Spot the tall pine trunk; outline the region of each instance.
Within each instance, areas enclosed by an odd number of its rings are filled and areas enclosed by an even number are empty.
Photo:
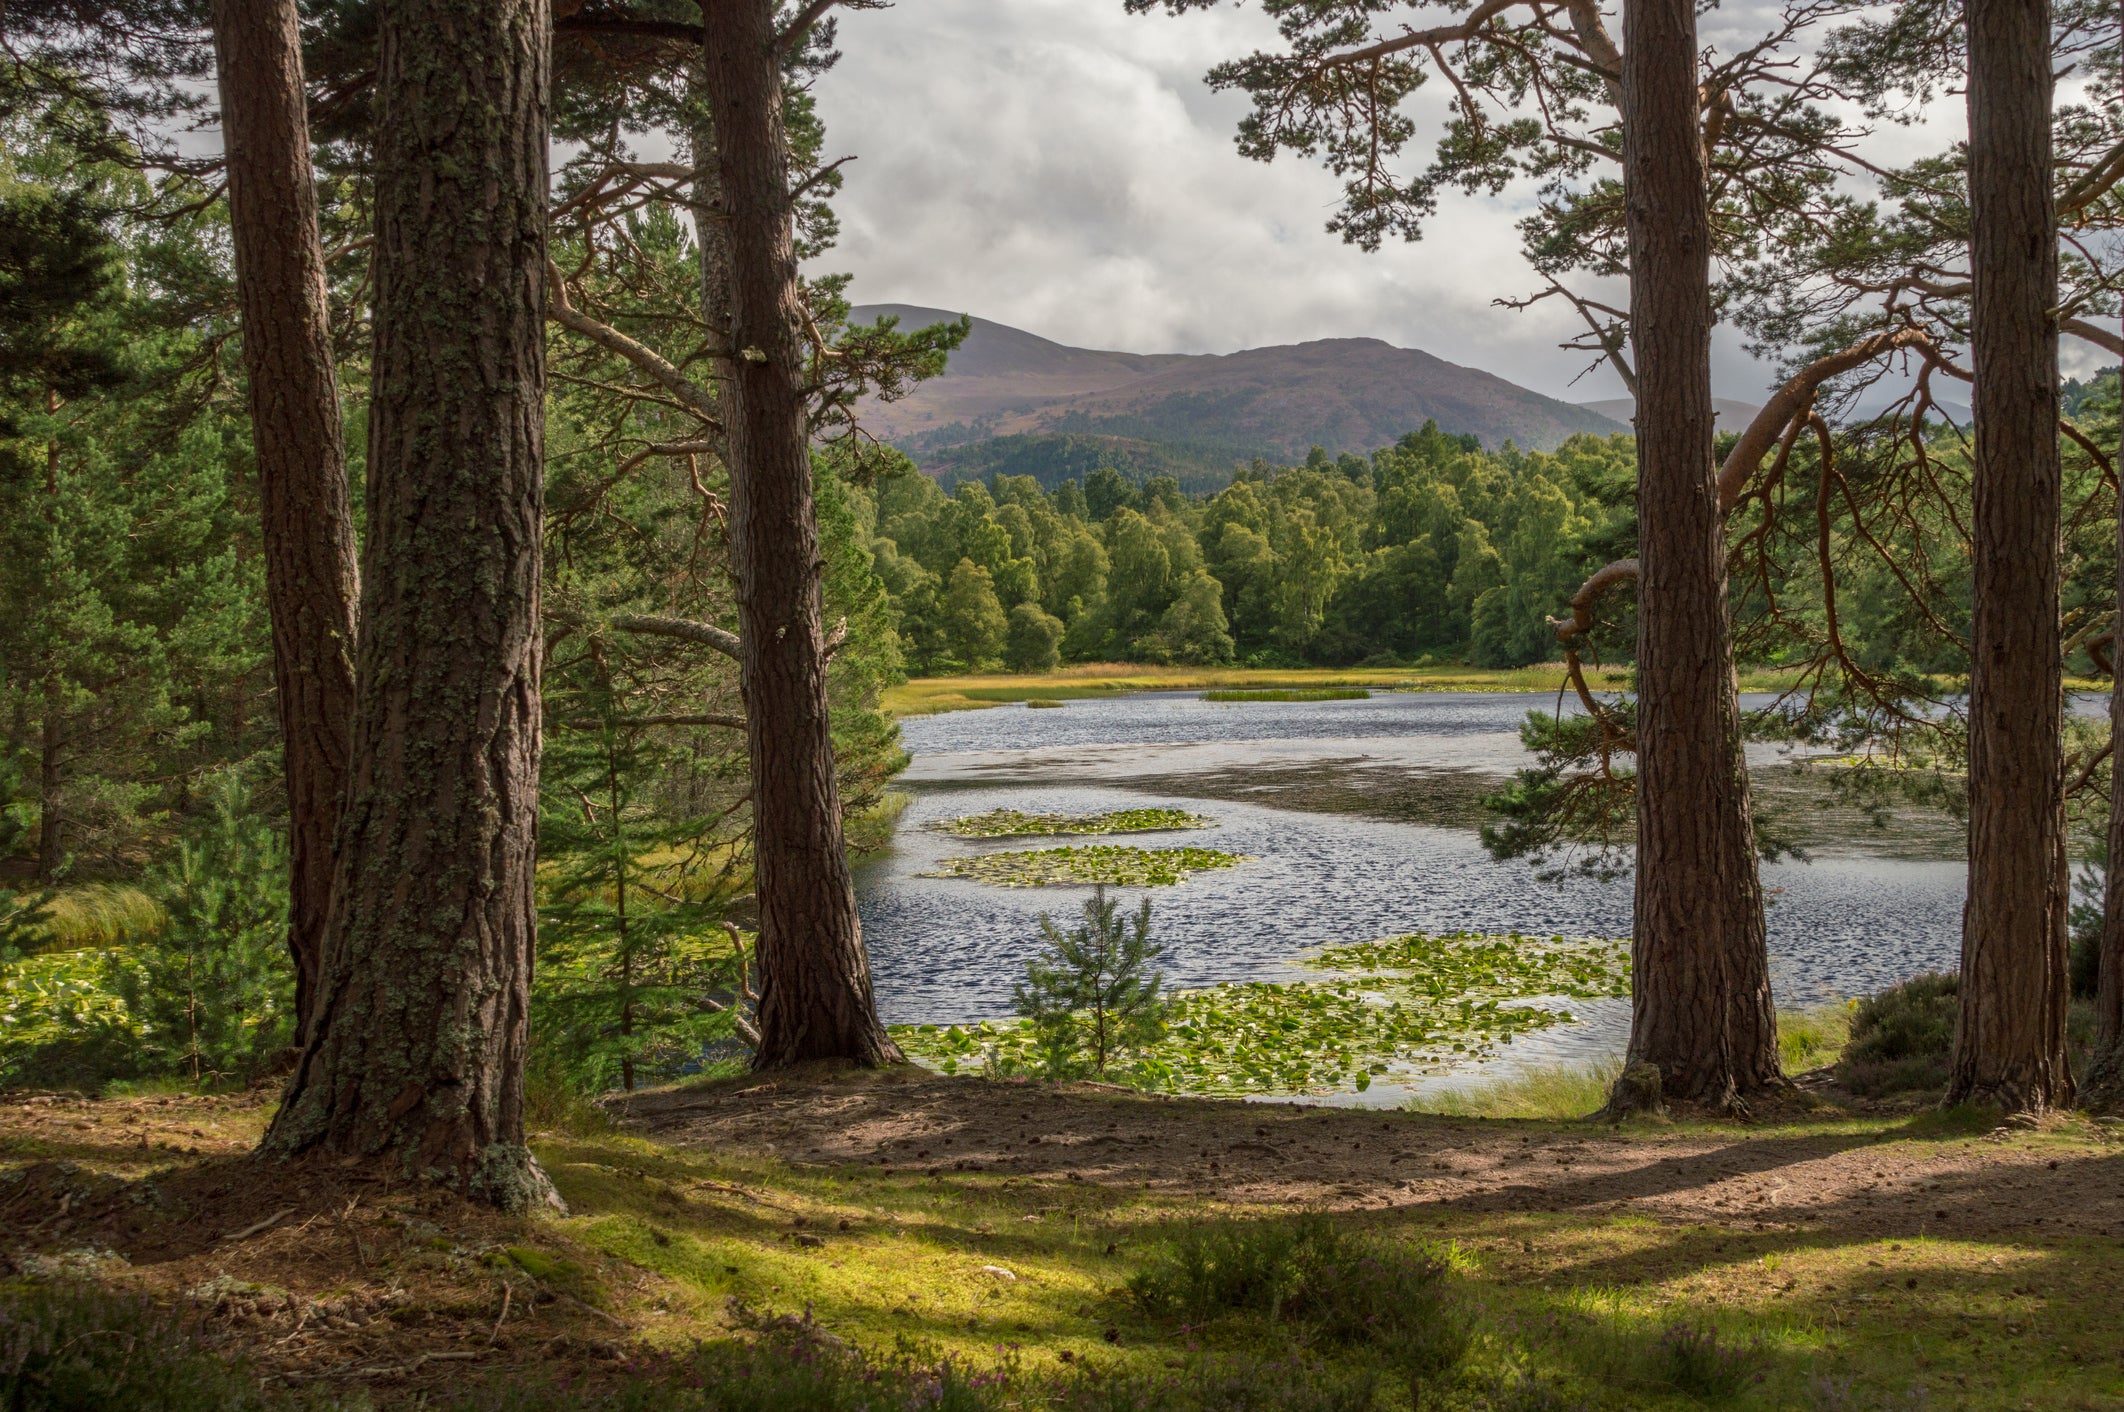
[[[523,1072],[534,923],[533,874],[540,738],[540,586],[547,165],[548,10],[544,0],[383,0],[376,143],[375,332],[361,622],[351,774],[331,911],[325,976],[299,1068],[266,1141],[270,1151],[365,1156],[495,1205],[517,1208],[549,1191],[523,1144]]]
[[[1636,424],[1639,484],[1638,819],[1630,1065],[1654,1064],[1666,1098],[1727,1109],[1780,1076],[1770,1009],[1763,916],[1731,658],[1722,527],[1714,469],[1710,366],[1709,223],[1698,101],[1696,28],[1691,0],[1626,0],[1623,75],[1626,212],[1631,268],[1631,323],[1638,381]]]
[[[730,536],[740,601],[741,677],[750,755],[759,931],[758,1067],[773,1068],[813,1059],[842,1059],[873,1065],[900,1061],[901,1055],[878,1022],[845,846],[828,711],[826,646],[821,623],[822,563],[812,495],[800,285],[794,245],[782,69],[772,0],[726,0],[704,7],[703,79],[714,133],[718,210],[712,213],[727,268],[727,306],[710,319],[727,346],[722,397],[732,485]]]
[[[1967,20],[1975,460],[1973,521],[1974,601],[1969,719],[1969,876],[1962,948],[1960,1006],[1947,1101],[1989,1103],[2014,1112],[2068,1104],[2074,1092],[2065,1051],[2069,886],[2064,831],[2059,556],[2062,477],[2058,438],[2057,343],[2057,231],[2052,183],[2050,6],[2025,0],[1969,0]]]
[[[2101,934],[2096,1002],[2096,1032],[2093,1053],[2078,1096],[2085,1106],[2100,1111],[2124,1110],[2124,752],[2113,751],[2104,912]],[[2118,562],[2117,599],[2119,605],[2111,654],[2114,663],[2110,717],[2113,741],[2124,742],[2124,662],[2116,661],[2124,646],[2124,513],[2119,513],[2117,531]]]
[[[334,838],[343,804],[354,703],[356,558],[311,157],[296,0],[214,0],[212,14],[246,370],[262,506],[264,555],[291,835],[289,947],[294,961],[298,1034],[306,1028],[320,973],[332,883]]]
[[[2110,654],[2113,663],[2110,713],[2113,746],[2104,915],[2101,931],[2096,1002],[2096,1033],[2093,1053],[2078,1096],[2085,1105],[2100,1110],[2124,1110],[2124,753],[2113,748],[2124,741],[2124,670],[2118,656],[2124,653],[2124,507],[2120,507],[2117,524],[2117,615],[2113,621]]]

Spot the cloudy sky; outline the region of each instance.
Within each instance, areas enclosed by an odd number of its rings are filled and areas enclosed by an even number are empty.
[[[1334,336],[1373,336],[1494,372],[1548,394],[1580,402],[1620,394],[1620,382],[1605,370],[1579,378],[1585,359],[1555,347],[1577,327],[1567,310],[1546,306],[1515,314],[1490,303],[1539,286],[1519,256],[1515,222],[1533,193],[1447,200],[1420,242],[1365,255],[1322,230],[1339,192],[1333,176],[1297,157],[1266,165],[1239,158],[1231,139],[1244,99],[1208,91],[1201,76],[1215,62],[1276,40],[1256,5],[1174,17],[1124,15],[1121,0],[900,0],[892,9],[844,14],[839,32],[844,59],[818,88],[832,154],[855,153],[840,202],[845,238],[823,265],[853,272],[858,302],[909,302],[973,313],[1073,344],[1148,352],[1215,352]],[[1714,368],[1718,395],[1758,400],[1770,374],[1725,337]],[[1751,25],[1760,0],[1745,0],[1710,17],[1705,38]],[[1893,133],[1885,140],[1913,152],[1933,145],[1925,133]],[[1420,156],[1437,127],[1429,121],[1410,150]],[[1433,115],[1440,100],[1428,91],[1418,97]]]

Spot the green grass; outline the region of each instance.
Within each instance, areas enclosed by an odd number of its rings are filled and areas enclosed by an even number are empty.
[[[1405,1105],[1409,1110],[1446,1116],[1565,1121],[1584,1117],[1603,1108],[1622,1066],[1619,1055],[1595,1061],[1530,1069],[1508,1078],[1417,1095]],[[1796,1075],[1835,1062],[1848,1034],[1850,1005],[1831,1005],[1805,1011],[1781,1013],[1777,1018],[1782,1065],[1786,1075]]]
[[[1456,664],[1395,668],[1283,669],[1164,667],[1142,664],[1099,663],[1073,666],[1042,674],[990,674],[912,679],[883,693],[883,709],[901,717],[1040,700],[1057,702],[1147,691],[1309,691],[1327,689],[1361,689],[1424,693],[1555,693],[1568,688],[1560,662],[1511,669],[1485,669]],[[1792,685],[1797,677],[1787,669],[1743,668],[1739,681],[1743,691],[1776,691]],[[1600,692],[1629,690],[1634,675],[1630,668],[1589,670],[1588,685]]]
[[[1225,689],[1204,691],[1201,695],[1202,700],[1212,702],[1316,702],[1370,699],[1372,692],[1361,688],[1314,688],[1308,689]]]
[[[988,707],[1005,703],[1062,702],[1146,691],[1269,691],[1362,690],[1512,692],[1555,691],[1563,685],[1562,668],[1554,664],[1502,671],[1454,666],[1418,668],[1340,669],[1267,669],[1165,667],[1140,664],[1085,664],[1042,674],[993,674],[912,679],[883,693],[883,708],[900,717]],[[1625,678],[1618,673],[1611,684],[1596,674],[1595,687],[1619,686]]]
[[[1850,1036],[1854,1005],[1846,1003],[1820,1006],[1803,1011],[1780,1012],[1777,1019],[1781,1066],[1787,1076],[1795,1076],[1836,1063]]]
[[[1325,1212],[1337,1240],[1433,1253],[1448,1267],[1436,1287],[1471,1319],[1466,1357],[1434,1384],[1426,1406],[1445,1409],[1678,1412],[1709,1405],[1767,1411],[1911,1406],[1912,1388],[1930,1392],[1923,1405],[2007,1412],[2022,1407],[2102,1407],[2124,1397],[2124,1327],[2106,1293],[2124,1264],[2113,1242],[2093,1239],[1877,1239],[1837,1229],[1761,1231],[1658,1222],[1633,1215],[1458,1212],[1446,1206]],[[983,1369],[1016,1370],[1024,1408],[1084,1405],[1039,1396],[1040,1380],[1083,1365],[1137,1387],[1202,1358],[1325,1360],[1309,1381],[1341,1386],[1382,1365],[1377,1353],[1324,1337],[1318,1319],[1263,1309],[1247,1290],[1204,1276],[1205,1292],[1147,1301],[1137,1291],[1186,1290],[1185,1260],[1216,1263],[1220,1249],[1278,1275],[1253,1229],[1306,1219],[1298,1210],[1231,1207],[1143,1188],[953,1172],[933,1178],[860,1166],[790,1167],[744,1154],[676,1151],[621,1137],[540,1146],[540,1155],[577,1214],[561,1226],[569,1234],[669,1282],[667,1300],[682,1321],[713,1318],[732,1295],[763,1311],[811,1308],[826,1328],[864,1348],[890,1350],[904,1341]],[[1734,1129],[1735,1142],[1835,1141],[1914,1150],[1960,1148],[1968,1127],[1882,1120],[1824,1120],[1770,1132]],[[2116,1160],[2086,1136],[2029,1134],[2014,1139],[2075,1160]],[[1234,1400],[1222,1407],[1409,1406],[1388,1377],[1379,1402],[1295,1403]],[[801,1250],[784,1238],[796,1221],[827,1236],[824,1248]],[[1115,1407],[1157,1407],[1155,1399],[1114,1402]],[[1177,1272],[1174,1248],[1195,1241]]]
[[[1215,827],[1214,819],[1179,809],[1146,808],[1073,815],[1054,813],[1030,814],[1011,809],[997,809],[980,814],[959,816],[933,823],[930,828],[968,838],[991,839],[1050,836],[1090,836],[1125,833],[1189,830]]]
[[[793,1164],[739,1145],[678,1148],[608,1130],[533,1138],[573,1214],[530,1224],[498,1254],[627,1321],[631,1364],[583,1379],[584,1360],[543,1342],[492,1353],[425,1396],[436,1412],[898,1412],[907,1407],[1035,1412],[1410,1412],[1393,1340],[1371,1337],[1373,1308],[1399,1319],[1428,1300],[1467,1328],[1463,1356],[1425,1382],[1424,1412],[1692,1412],[1708,1405],[1757,1412],[1932,1408],[1989,1412],[2116,1407],[2124,1397],[2124,1312],[2112,1296],[2124,1263],[2117,1241],[2020,1228],[1979,1235],[1885,1236],[1832,1210],[1772,1224],[1689,1222],[1576,1206],[1540,1211],[1470,1210],[1448,1200],[1322,1210],[1264,1197],[1243,1205],[1160,1185],[946,1170],[935,1175],[858,1161]],[[282,1408],[303,1405],[212,1362],[172,1317],[131,1296],[90,1295],[13,1279],[0,1286],[0,1403],[41,1412],[78,1408]],[[1989,1137],[1996,1116],[1928,1113],[1914,1117],[1805,1117],[1762,1127],[1682,1122],[1647,1135],[1646,1162],[1663,1170],[1662,1145],[1719,1142],[1736,1161],[1774,1164],[1828,1149],[1861,1150],[1906,1166],[1983,1151],[2026,1168],[2124,1161],[2124,1135],[2081,1120]],[[1054,1104],[1124,1105],[1137,1099],[1056,1089]],[[1407,1130],[1436,1120],[1382,1113],[1366,1122]],[[1383,1267],[1355,1272],[1316,1257],[1324,1249]],[[1170,1106],[1176,1143],[1196,1135],[1187,1108]],[[319,1397],[360,1407],[360,1392],[328,1381]],[[1537,1140],[1584,1131],[1526,1123],[1515,1130]]]
[[[1409,1110],[1446,1116],[1515,1119],[1564,1120],[1582,1118],[1602,1108],[1621,1069],[1620,1060],[1611,1058],[1582,1064],[1551,1066],[1528,1070],[1510,1078],[1419,1094],[1405,1105]]]
[[[42,949],[54,951],[117,947],[141,940],[160,931],[168,918],[160,904],[140,888],[120,884],[92,883],[59,889],[49,903],[48,940]]]
[[[1023,850],[941,859],[936,870],[919,874],[926,877],[964,878],[1004,887],[1076,886],[1100,884],[1125,887],[1175,886],[1196,872],[1232,867],[1251,860],[1244,855],[1192,847],[1150,850],[1120,845],[1088,845],[1035,850]]]

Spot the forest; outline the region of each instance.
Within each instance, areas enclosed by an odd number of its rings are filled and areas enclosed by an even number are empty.
[[[1635,432],[1532,453],[1428,423],[1371,452],[1203,473],[1203,445],[1012,462],[1008,446],[925,471],[865,429],[865,412],[946,373],[971,324],[858,323],[838,255],[849,148],[914,134],[829,132],[820,109],[850,46],[907,17],[874,0],[18,0],[0,18],[0,1399],[26,1412],[90,1408],[1261,1409],[2104,1406],[2124,1394],[2115,1283],[2124,1206],[2124,786],[2119,479],[2124,90],[2115,10],[2088,0],[1807,1],[1700,13],[1688,0],[1277,0],[1204,82],[1243,101],[1237,156],[1323,167],[1338,192],[1324,235],[1360,249],[1442,238],[1464,198],[1511,200],[1532,284],[1495,291],[1499,314],[1566,311],[1573,349],[1636,399]],[[1952,856],[1849,865],[1862,929],[1831,932],[1790,820],[1951,836]],[[1473,735],[1482,717],[1481,817],[1384,811],[1355,789],[1284,808],[1290,777],[1445,790],[1419,736]],[[1712,339],[1723,326],[1776,372],[1751,424],[1715,431]],[[1213,43],[1216,0],[1118,0],[1127,22]],[[963,723],[919,723],[905,703],[998,672],[1085,689],[970,685]],[[1952,938],[1935,947],[1888,878],[1953,889]],[[1587,1065],[1500,1062],[1596,1033],[1614,1041]],[[1182,788],[1171,762],[1199,745],[1229,778]]]
[[[1450,660],[1493,669],[1556,660],[1562,649],[1546,620],[1599,567],[1635,547],[1634,453],[1628,437],[1576,436],[1555,452],[1489,451],[1428,424],[1366,458],[1315,453],[1303,467],[1236,467],[1228,487],[1189,496],[1167,475],[1132,483],[1109,463],[1045,492],[1034,477],[997,474],[944,489],[911,468],[882,480],[863,498],[874,563],[889,593],[909,671],[924,675],[969,671],[1047,672],[1060,662],[1237,663],[1258,667],[1426,665]],[[1853,659],[1873,674],[1967,675],[1968,555],[1953,526],[1967,504],[1928,500],[1911,507],[1923,534],[1942,545],[1927,606],[1938,622],[1915,620],[1892,567],[1874,558],[1842,570],[1840,634]],[[1822,606],[1802,588],[1797,596],[1740,595],[1735,608],[1766,631],[1739,658],[1747,666],[1801,665],[1822,628]],[[2064,384],[2065,414],[2096,447],[2115,442],[2116,374]],[[2103,597],[2115,554],[2106,536],[2093,532],[2068,540],[2067,596],[2090,605]],[[2101,464],[2067,443],[2075,499],[2095,525],[2104,510]],[[1947,426],[1935,428],[1927,452],[1966,477],[1967,436]],[[1835,500],[1828,533],[1838,545],[1858,541],[1865,513]],[[1628,663],[1635,651],[1626,616],[1606,635],[1609,661]],[[1794,576],[1793,558],[1815,548],[1785,538],[1773,562],[1780,586]],[[1847,447],[1879,432],[1863,423],[1846,429]],[[2095,670],[2083,649],[2071,659],[2076,676]],[[1801,635],[1771,630],[1771,608]]]

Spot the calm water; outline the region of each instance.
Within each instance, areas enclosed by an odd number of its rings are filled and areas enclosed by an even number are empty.
[[[1630,929],[1630,881],[1541,880],[1529,864],[1492,861],[1476,837],[1474,799],[1525,762],[1517,727],[1529,708],[1554,709],[1553,695],[1380,694],[1365,702],[1209,703],[1192,694],[1144,693],[1036,711],[1014,706],[909,719],[903,732],[914,761],[904,780],[915,796],[888,851],[859,867],[856,882],[882,1010],[889,1022],[962,1022],[1008,1015],[1011,988],[1036,945],[1039,914],[1073,919],[1086,888],[1009,889],[916,875],[947,855],[1035,844],[962,840],[926,827],[941,819],[998,808],[1075,813],[1148,806],[1184,807],[1217,818],[1215,830],[1126,838],[1147,848],[1189,842],[1251,856],[1253,861],[1152,892],[1169,982],[1184,987],[1295,975],[1292,960],[1322,945],[1418,930],[1474,930],[1621,936]],[[1954,964],[1964,877],[1960,862],[1892,854],[1940,852],[1939,842],[1830,824],[1834,809],[1808,808],[1810,861],[1766,866],[1773,979],[1781,1005],[1802,1005],[1872,991],[1916,972]],[[1519,1040],[1504,1067],[1614,1049],[1627,1026],[1627,1004],[1577,1005],[1583,1023]],[[1775,779],[1774,754],[1752,756]]]

